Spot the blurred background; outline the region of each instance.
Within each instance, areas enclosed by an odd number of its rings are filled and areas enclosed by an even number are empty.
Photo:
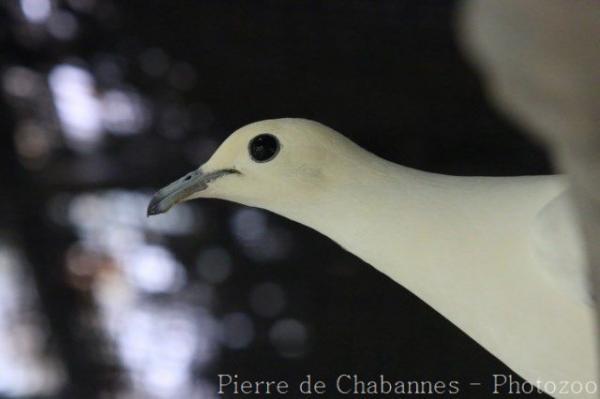
[[[162,216],[147,219],[144,212],[153,191],[203,163],[226,136],[244,124],[261,119],[291,116],[315,119],[338,130],[362,146],[394,162],[434,172],[468,175],[515,175],[551,173],[545,154],[489,105],[474,69],[467,63],[455,40],[456,1],[235,1],[2,0],[0,8],[0,398],[217,398],[217,374],[238,374],[245,379],[285,379],[293,384],[309,373],[333,385],[339,373],[355,373],[366,379],[383,374],[390,380],[463,380],[462,397],[482,398],[482,389],[465,386],[470,380],[492,385],[492,373],[509,373],[501,363],[413,295],[316,232],[265,211],[212,200],[187,203]]]

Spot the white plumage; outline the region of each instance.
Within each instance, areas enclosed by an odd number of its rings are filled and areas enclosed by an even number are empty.
[[[576,225],[571,214],[563,180],[558,176],[496,177],[457,177],[422,172],[386,161],[364,150],[333,130],[316,122],[300,119],[280,119],[259,122],[243,127],[230,136],[192,178],[179,180],[157,193],[149,208],[150,214],[163,212],[179,201],[201,197],[219,198],[269,210],[317,230],[414,293],[528,381],[595,381],[598,374],[595,353],[593,312],[584,285],[584,261]],[[249,144],[255,136],[268,133],[277,138],[280,147],[272,159],[266,162],[256,162],[249,153]]]

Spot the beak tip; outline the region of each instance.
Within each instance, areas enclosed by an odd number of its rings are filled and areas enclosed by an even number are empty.
[[[162,209],[161,205],[161,201],[155,196],[156,197],[153,197],[149,204],[147,209],[146,216],[148,217],[160,214],[166,212],[167,209]]]

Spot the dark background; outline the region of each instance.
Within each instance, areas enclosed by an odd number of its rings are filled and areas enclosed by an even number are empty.
[[[145,207],[153,191],[201,164],[227,135],[244,124],[265,118],[296,117],[315,119],[338,130],[372,152],[404,165],[440,173],[474,175],[512,175],[550,173],[544,153],[490,106],[477,75],[459,48],[454,29],[456,1],[188,1],[10,0],[2,3],[0,22],[2,97],[0,108],[0,284],[7,293],[0,298],[0,396],[75,398],[216,398],[217,373],[237,374],[244,379],[299,381],[306,373],[329,383],[329,399],[338,374],[358,374],[364,381],[383,373],[389,380],[461,380],[461,397],[488,397],[493,373],[509,373],[508,369],[445,319],[400,286],[314,231],[269,213],[219,201],[196,201],[155,219],[145,219]],[[468,387],[470,381],[483,383],[483,387]]]

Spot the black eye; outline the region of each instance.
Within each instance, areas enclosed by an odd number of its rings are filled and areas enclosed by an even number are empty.
[[[249,152],[253,160],[260,162],[265,162],[269,161],[274,158],[277,154],[280,147],[278,139],[274,136],[270,134],[265,133],[257,136],[252,139],[249,144]]]

